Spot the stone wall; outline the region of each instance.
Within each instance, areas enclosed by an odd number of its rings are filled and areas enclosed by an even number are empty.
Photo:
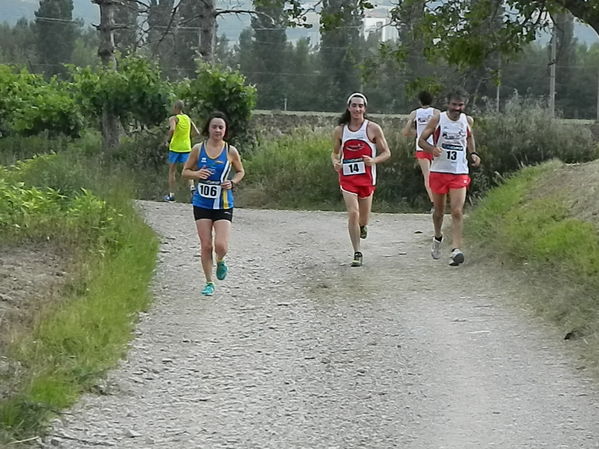
[[[278,111],[254,110],[252,116],[251,125],[253,129],[258,129],[274,135],[289,134],[294,128],[307,128],[313,130],[332,131],[336,125],[341,113],[312,112],[296,111]],[[371,119],[380,124],[387,135],[401,130],[408,116],[406,115],[378,114],[367,114]],[[599,122],[587,120],[565,120],[589,128],[593,134],[595,140],[599,140]]]
[[[255,129],[259,129],[277,135],[286,134],[297,128],[307,128],[313,130],[332,131],[336,125],[341,113],[312,112],[294,111],[275,111],[255,110],[252,115],[251,126]],[[367,114],[371,119],[380,124],[387,133],[389,133],[395,130],[400,131],[406,121],[408,115],[395,115]]]

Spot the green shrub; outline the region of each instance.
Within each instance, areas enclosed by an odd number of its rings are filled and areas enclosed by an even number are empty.
[[[73,77],[76,101],[86,113],[96,118],[101,117],[104,106],[118,116],[123,124],[128,127],[138,124],[145,126],[151,126],[158,125],[166,119],[168,113],[167,106],[172,96],[172,89],[169,83],[161,79],[160,72],[157,64],[138,56],[132,55],[119,59],[118,71],[102,68],[71,68]]]
[[[5,65],[0,65],[0,131],[4,134],[29,136],[45,132],[52,136],[64,135],[74,137],[78,136],[83,126],[83,119],[71,92],[72,84],[53,78],[47,82],[41,75],[30,74],[25,70],[17,71]]]
[[[230,128],[229,132],[231,143],[240,145],[247,142],[248,136],[248,128],[251,112],[256,103],[256,90],[254,86],[248,85],[245,77],[239,72],[223,67],[201,63],[198,68],[197,77],[190,81],[181,83],[178,87],[178,94],[186,102],[188,109],[195,117],[199,117],[198,127],[202,127],[204,121],[211,112],[220,111],[226,114],[229,121]]]
[[[547,109],[536,103],[515,97],[507,104],[504,113],[492,113],[475,119],[474,130],[478,147],[477,151],[481,154],[482,166],[480,170],[474,172],[474,187],[479,193],[483,193],[491,187],[500,183],[503,178],[525,166],[533,165],[556,158],[568,163],[584,162],[599,158],[599,148],[593,140],[592,132],[586,127],[557,119],[552,119]]]
[[[120,243],[115,228],[115,221],[118,217],[116,210],[108,206],[106,202],[81,186],[78,181],[85,180],[89,181],[81,167],[67,162],[57,155],[46,155],[22,162],[13,168],[0,170],[0,232],[6,237],[14,239],[57,239],[80,248],[102,252],[115,247]]]
[[[259,146],[243,164],[247,174],[244,180],[244,188],[240,195],[240,203],[247,207],[284,208],[336,208],[341,198],[336,175],[331,165],[330,155],[331,149],[330,136],[318,135],[306,130],[297,130],[290,135],[281,137]]]

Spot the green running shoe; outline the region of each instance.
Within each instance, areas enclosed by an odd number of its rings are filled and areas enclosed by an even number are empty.
[[[202,289],[201,294],[207,296],[211,296],[214,294],[215,290],[215,288],[214,283],[210,282],[207,282],[203,290]]]
[[[228,266],[227,266],[225,261],[223,260],[218,262],[217,263],[216,276],[218,280],[223,280],[226,278],[228,270]]]
[[[362,266],[363,258],[362,253],[360,252],[355,252],[354,255],[353,259],[351,263],[351,267],[358,267]]]
[[[368,230],[366,225],[362,225],[364,226],[360,226],[360,238],[362,239],[366,239],[368,234]]]

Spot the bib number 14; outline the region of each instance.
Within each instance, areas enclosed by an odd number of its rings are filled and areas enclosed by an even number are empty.
[[[203,197],[211,199],[215,199],[219,197],[221,190],[221,186],[219,185],[202,184],[200,183],[197,187],[199,195]]]
[[[363,174],[366,172],[365,167],[365,163],[362,161],[357,161],[355,162],[349,162],[343,163],[343,175],[348,176],[354,175]]]

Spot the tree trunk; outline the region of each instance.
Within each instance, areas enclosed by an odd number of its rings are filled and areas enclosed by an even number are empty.
[[[116,59],[114,53],[115,49],[114,34],[114,13],[118,0],[92,0],[92,2],[98,4],[100,11],[100,24],[97,28],[100,33],[100,40],[98,54],[105,69],[116,70]],[[118,116],[105,103],[102,113],[102,127],[103,149],[106,154],[113,152],[119,145],[120,132]]]
[[[216,14],[214,0],[200,0],[200,6],[199,23],[200,27],[199,44],[199,52],[204,62],[212,62],[214,57],[214,50],[216,38]]]

